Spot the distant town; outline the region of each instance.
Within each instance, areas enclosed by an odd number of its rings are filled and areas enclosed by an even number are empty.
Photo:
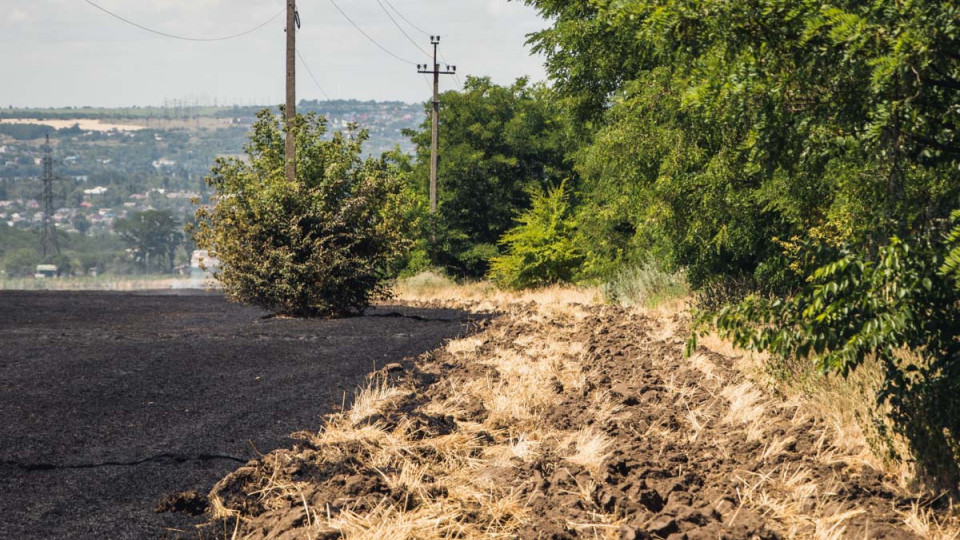
[[[57,233],[61,267],[69,267],[69,274],[157,272],[185,265],[191,258],[189,239],[182,236],[175,263],[153,268],[143,264],[115,228],[118,223],[148,211],[169,216],[179,229],[191,221],[197,205],[208,201],[204,178],[217,157],[242,157],[247,133],[261,107],[176,106],[111,109],[90,108],[0,109],[0,263],[0,277],[32,276],[34,266],[51,258],[35,249],[44,221],[42,167],[47,136],[54,170],[52,223]],[[365,149],[370,156],[397,149],[410,153],[412,145],[402,132],[417,128],[426,118],[421,103],[344,101],[301,101],[299,111],[326,116],[329,134],[355,126],[370,133]]]

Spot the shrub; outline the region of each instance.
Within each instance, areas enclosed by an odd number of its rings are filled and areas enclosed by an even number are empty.
[[[325,119],[312,115],[296,117],[297,178],[292,184],[284,176],[284,145],[280,123],[267,109],[259,113],[246,148],[250,163],[235,158],[218,159],[207,182],[216,192],[215,205],[197,211],[197,224],[192,230],[199,249],[207,249],[221,263],[216,275],[230,299],[262,307],[273,312],[299,316],[342,315],[362,311],[374,297],[387,293],[387,283],[409,242],[405,238],[406,201],[401,183],[394,177],[382,159],[360,159],[362,142],[368,137],[364,131],[352,137],[339,133],[324,141]]]
[[[911,243],[893,237],[872,260],[850,251],[841,251],[841,257],[816,269],[809,277],[807,286],[793,298],[772,300],[755,295],[721,310],[713,320],[722,337],[731,338],[736,346],[773,353],[781,358],[812,359],[821,371],[847,375],[870,358],[880,362],[885,377],[876,398],[881,406],[889,406],[894,431],[905,439],[926,480],[939,488],[957,489],[960,478],[960,299],[956,269],[960,258],[960,214],[954,214],[956,225],[945,242],[932,241],[930,233]],[[892,445],[887,449],[896,457]]]
[[[36,266],[42,262],[41,256],[36,249],[30,248],[20,248],[6,255],[4,262],[4,269],[8,278],[23,277],[29,277],[33,276],[36,270]]]
[[[519,224],[507,232],[500,241],[506,249],[506,254],[492,258],[489,277],[502,286],[510,288],[536,287],[573,280],[575,273],[584,257],[576,248],[573,241],[576,226],[571,216],[571,210],[565,186],[562,182],[560,185],[545,192],[535,192],[532,198],[532,205],[530,209],[522,213],[518,219]]]
[[[603,286],[603,291],[608,301],[628,305],[638,305],[648,307],[653,307],[665,301],[689,295],[689,287],[682,273],[665,271],[653,258],[649,258],[638,264],[621,267]]]

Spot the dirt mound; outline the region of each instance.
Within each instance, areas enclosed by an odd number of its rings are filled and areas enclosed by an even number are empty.
[[[655,320],[635,311],[614,307],[527,305],[513,305],[474,336],[451,342],[445,348],[422,356],[409,369],[384,371],[356,400],[353,409],[331,416],[319,433],[297,433],[298,446],[271,453],[228,476],[211,491],[212,527],[221,527],[241,538],[436,538],[449,537],[683,539],[815,537],[915,538],[903,521],[910,502],[878,472],[856,463],[831,444],[828,428],[796,406],[775,401],[732,368],[730,358],[702,351],[689,358],[682,357],[684,322],[678,317]]]

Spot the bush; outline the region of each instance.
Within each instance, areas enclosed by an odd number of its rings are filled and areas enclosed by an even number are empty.
[[[648,258],[640,264],[622,267],[603,285],[604,294],[608,301],[625,305],[638,305],[651,308],[665,301],[686,296],[691,291],[682,273],[665,271],[655,260]]]
[[[536,287],[562,282],[571,282],[584,256],[574,246],[573,238],[576,226],[571,216],[571,210],[565,186],[562,182],[559,186],[546,192],[535,192],[532,198],[532,207],[520,215],[519,224],[507,232],[500,241],[506,249],[506,254],[491,258],[489,277],[502,286],[510,288]]]
[[[42,262],[40,254],[33,248],[21,248],[7,254],[4,260],[4,269],[8,278],[25,277],[32,277],[36,270],[36,266]]]
[[[456,287],[456,283],[447,276],[440,272],[433,270],[425,270],[416,274],[399,279],[397,284],[398,288],[418,296],[424,295]]]
[[[356,313],[366,308],[374,297],[387,293],[387,281],[408,246],[405,224],[406,201],[402,186],[382,159],[361,159],[361,148],[367,132],[350,137],[338,132],[329,140],[323,140],[325,119],[312,115],[296,117],[297,177],[291,184],[284,177],[284,141],[280,122],[266,109],[259,113],[246,148],[250,163],[237,159],[218,159],[207,182],[216,192],[215,205],[197,211],[197,224],[192,230],[199,249],[207,249],[221,263],[216,275],[230,299],[256,305],[276,313],[300,316],[341,315]]]
[[[793,298],[772,300],[752,295],[736,305],[722,309],[713,321],[721,335],[740,347],[769,352],[786,359],[812,359],[821,371],[847,375],[869,359],[877,359],[885,374],[877,398],[879,405],[889,406],[894,432],[905,439],[926,480],[938,488],[957,490],[960,479],[960,297],[957,271],[960,260],[960,214],[953,214],[956,225],[945,242],[932,241],[929,233],[911,244],[894,237],[872,260],[850,251],[841,252],[841,257],[816,269],[808,278],[808,285]],[[895,456],[892,445],[887,449]]]

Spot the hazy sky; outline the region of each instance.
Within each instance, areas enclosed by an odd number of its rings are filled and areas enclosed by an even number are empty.
[[[82,0],[0,0],[0,106],[100,106],[161,105],[165,99],[202,98],[220,103],[273,104],[284,101],[284,21],[282,15],[254,34],[223,42],[186,42],[154,35],[114,19]],[[535,80],[543,79],[542,58],[530,54],[524,35],[547,26],[530,7],[505,0],[389,0],[404,16],[425,31],[442,35],[440,51],[450,64],[456,64],[462,81],[465,75],[488,75],[501,85],[526,74]],[[329,0],[297,0],[303,26],[298,34],[298,49],[330,97],[421,102],[429,97],[430,89],[424,75],[418,75],[415,67],[385,54],[353,28]],[[283,10],[285,0],[93,0],[104,7],[128,19],[164,32],[195,37],[233,35],[255,26]],[[429,61],[393,24],[375,0],[334,0],[368,34],[402,59],[416,63]],[[324,99],[321,93],[298,61],[298,99]],[[423,48],[429,50],[429,38],[392,13],[400,25]],[[453,77],[441,77],[441,90],[456,86]]]

